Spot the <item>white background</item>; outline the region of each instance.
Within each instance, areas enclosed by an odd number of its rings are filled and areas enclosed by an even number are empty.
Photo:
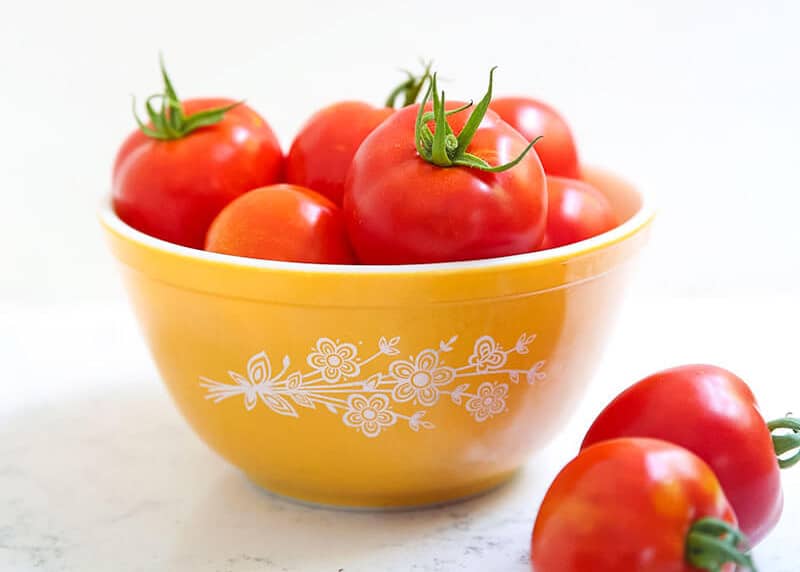
[[[33,0],[4,4],[0,23],[0,373],[0,568],[12,570],[232,570],[409,570],[527,570],[527,540],[538,501],[556,470],[571,456],[592,416],[620,388],[652,371],[679,363],[705,361],[727,366],[750,381],[768,417],[800,403],[795,359],[800,288],[800,2],[722,0],[715,2],[570,1],[476,2],[233,1],[47,2]],[[395,69],[414,66],[419,58],[435,58],[451,97],[476,97],[484,91],[489,67],[499,65],[495,93],[535,95],[553,103],[569,118],[585,160],[624,174],[661,205],[658,224],[589,395],[553,447],[535,460],[519,482],[495,496],[435,512],[383,517],[309,512],[261,495],[200,445],[171,407],[136,329],[94,214],[110,187],[110,166],[118,144],[133,127],[129,98],[159,91],[158,50],[162,50],[181,96],[219,95],[245,99],[272,123],[285,146],[311,111],[338,99],[356,98],[380,104],[401,75]],[[788,500],[782,523],[756,553],[762,572],[795,572],[800,506],[797,472],[783,477]]]
[[[341,98],[358,98],[379,104],[400,77],[397,68],[415,66],[418,58],[434,58],[452,97],[478,97],[484,89],[489,66],[499,65],[496,93],[537,95],[560,108],[572,124],[584,159],[624,174],[657,199],[662,212],[643,275],[643,291],[669,295],[780,291],[797,293],[800,276],[800,175],[797,168],[800,157],[800,1],[784,1],[562,2],[354,2],[350,1],[186,2],[145,0],[133,3],[80,0],[47,3],[35,0],[8,4],[0,21],[0,129],[0,186],[3,221],[0,228],[4,267],[0,275],[0,297],[12,301],[68,301],[119,297],[117,282],[94,217],[99,200],[109,192],[110,165],[118,144],[133,127],[130,95],[144,96],[161,89],[156,59],[161,49],[182,96],[221,95],[246,99],[272,123],[286,148],[303,120],[316,108]]]

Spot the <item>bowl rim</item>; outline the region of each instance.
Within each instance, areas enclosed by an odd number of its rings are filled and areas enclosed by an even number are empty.
[[[648,196],[631,185],[641,202],[639,209],[623,223],[610,230],[585,240],[555,248],[494,258],[447,262],[385,265],[329,264],[267,260],[210,252],[173,243],[151,236],[134,228],[123,221],[113,209],[110,195],[103,197],[97,216],[102,224],[125,239],[150,249],[184,258],[230,267],[298,273],[369,275],[434,274],[457,271],[494,270],[522,265],[529,266],[552,263],[575,258],[609,246],[637,233],[655,217],[657,210]],[[606,173],[618,178],[615,174],[602,170]],[[630,183],[620,178],[626,185]]]

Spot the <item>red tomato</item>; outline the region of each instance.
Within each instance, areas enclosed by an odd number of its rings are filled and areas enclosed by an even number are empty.
[[[619,223],[612,206],[606,197],[598,190],[585,182],[548,175],[547,180],[548,204],[547,224],[542,249],[552,248],[581,241],[615,228]]]
[[[302,187],[285,184],[279,184],[254,190],[240,196],[225,207],[211,224],[206,241],[206,249],[215,252],[253,258],[314,263],[349,264],[355,261],[347,240],[340,208],[318,193]]]
[[[528,141],[543,135],[542,139],[536,146],[536,151],[547,174],[574,179],[579,179],[581,175],[576,145],[570,129],[564,118],[554,109],[548,105],[535,99],[519,97],[504,97],[493,100],[490,106],[499,116],[522,134]]]
[[[731,553],[735,554],[741,564],[752,568],[749,557],[741,553],[742,536],[735,530],[736,518],[713,472],[702,460],[687,450],[667,442],[649,439],[616,439],[587,448],[561,471],[546,493],[534,526],[531,547],[531,559],[534,572],[687,572],[695,570],[720,570],[719,565],[731,561]],[[714,544],[723,539],[726,546],[722,550]],[[733,565],[727,565],[722,570],[733,570]]]
[[[395,113],[367,137],[356,154],[346,182],[344,208],[350,238],[359,259],[368,264],[424,263],[489,258],[532,251],[539,246],[543,238],[546,213],[546,195],[544,173],[535,153],[525,153],[530,147],[520,134],[487,109],[491,94],[491,78],[488,93],[468,118],[465,111],[453,113],[445,119],[445,109],[452,112],[459,104],[445,104],[436,91],[435,76],[430,91],[434,92],[434,105],[422,108],[435,110],[423,119],[421,106],[409,106]],[[430,132],[429,118],[437,116],[434,133]]]
[[[287,182],[310,188],[324,195],[337,204],[341,206],[345,179],[354,155],[362,142],[377,126],[394,113],[395,104],[406,106],[415,102],[422,86],[429,76],[429,64],[419,78],[409,72],[407,79],[393,90],[383,107],[376,107],[364,102],[352,101],[339,102],[324,108],[313,115],[302,128],[293,141],[286,159],[286,178]]]
[[[131,134],[121,147],[115,162],[113,176],[113,206],[120,218],[133,227],[152,236],[175,243],[201,249],[208,226],[223,207],[236,197],[249,190],[276,182],[280,179],[283,159],[278,140],[265,120],[249,107],[226,99],[192,99],[179,103],[165,73],[165,93],[160,96],[164,104],[162,111],[150,113],[151,123]]]
[[[758,543],[773,527],[781,514],[783,501],[778,462],[769,429],[761,415],[751,390],[740,378],[725,369],[708,365],[689,365],[659,372],[640,381],[615,398],[601,413],[588,431],[582,446],[587,447],[603,440],[626,436],[650,437],[666,440],[689,449],[708,463],[717,475],[736,513],[742,530],[753,543]]]
[[[311,117],[294,139],[286,159],[286,181],[310,188],[324,195],[337,204],[341,204],[346,175],[356,151],[365,138],[385,119],[395,111],[390,108],[377,108],[364,102],[348,101],[334,104],[319,111]]]

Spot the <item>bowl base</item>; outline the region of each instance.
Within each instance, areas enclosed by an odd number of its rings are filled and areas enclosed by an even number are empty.
[[[463,486],[444,490],[421,491],[370,496],[352,496],[323,491],[308,491],[285,486],[285,483],[278,483],[268,478],[259,477],[245,473],[244,476],[255,486],[264,493],[295,503],[314,508],[355,512],[395,512],[430,509],[466,501],[489,493],[504,486],[518,474],[519,470],[514,470]]]

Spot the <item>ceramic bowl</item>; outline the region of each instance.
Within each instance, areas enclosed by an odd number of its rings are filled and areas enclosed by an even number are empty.
[[[401,507],[439,503],[479,493],[502,482],[557,433],[591,379],[621,299],[631,261],[644,242],[654,214],[636,190],[614,175],[590,169],[586,178],[606,194],[624,223],[614,230],[582,242],[546,251],[480,261],[402,266],[336,266],[254,260],[189,249],[149,237],[124,224],[107,205],[99,215],[113,251],[119,261],[136,314],[161,375],[181,413],[201,439],[260,486],[280,494],[315,503],[353,507]]]

